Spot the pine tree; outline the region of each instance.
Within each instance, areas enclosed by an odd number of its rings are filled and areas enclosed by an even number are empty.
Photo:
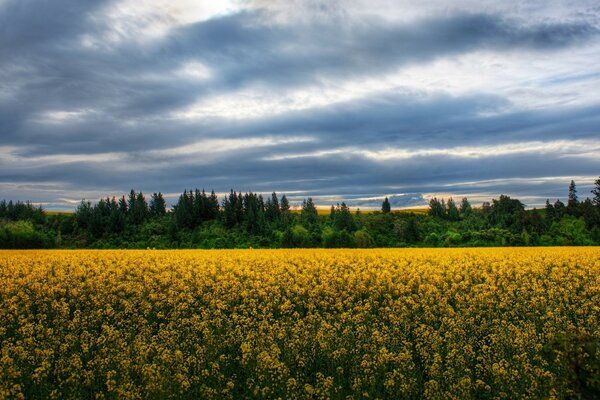
[[[128,198],[128,202],[127,207],[130,214],[132,214],[136,211],[135,210],[137,195],[133,188],[131,190]]]
[[[278,223],[280,219],[281,215],[281,211],[276,192],[273,192],[270,199],[268,198],[265,205],[265,216],[268,221],[272,223]]]
[[[193,193],[186,190],[184,190],[183,194],[181,194],[177,202],[173,208],[173,214],[175,222],[176,227],[183,228],[193,228],[192,212],[193,204]]]
[[[231,188],[230,194],[224,198],[222,206],[223,210],[223,223],[226,228],[232,228],[235,226],[236,222],[235,210],[234,208],[237,200],[237,196],[235,192]]]
[[[313,201],[311,197],[304,200],[302,205],[301,216],[301,220],[304,226],[309,227],[315,225],[318,221],[318,213]]]
[[[382,212],[385,213],[390,213],[391,211],[391,206],[388,197],[385,197],[385,198],[382,204]]]
[[[144,222],[147,218],[149,213],[148,205],[142,192],[138,192],[136,200],[135,211],[134,223],[140,224]]]
[[[337,210],[335,206],[333,205],[331,205],[329,219],[330,224],[333,226],[335,225],[336,215]],[[338,206],[339,208],[339,203]]]
[[[150,203],[150,213],[149,211],[151,217],[160,217],[166,215],[166,203],[163,196],[161,192],[153,193]]]
[[[593,204],[597,206],[598,207],[600,207],[600,177],[594,181],[594,189],[590,192],[594,195],[592,199]]]
[[[568,198],[567,209],[568,207],[571,211],[572,210],[576,209],[579,203],[577,195],[576,185],[574,181],[575,180],[571,180],[569,187]]]
[[[349,209],[343,201],[340,206],[337,208],[335,216],[335,227],[339,230],[345,230],[352,233],[355,229],[355,224]]]
[[[281,218],[281,224],[284,228],[288,226],[291,222],[291,218],[290,207],[289,202],[285,194],[283,194],[280,204]]]
[[[554,207],[547,198],[545,206],[545,217],[546,223],[549,227],[555,219],[555,211]]]
[[[429,205],[430,209],[429,210],[429,215],[436,218],[444,218],[445,214],[445,204],[434,197],[430,200]]]
[[[219,215],[219,203],[218,198],[214,191],[215,190],[211,190],[211,194],[208,198],[208,220],[212,220],[216,219]]]
[[[459,219],[459,211],[455,204],[455,203],[452,198],[450,198],[447,203],[447,218],[451,221],[458,221]]]
[[[128,205],[125,196],[122,196],[119,200],[118,204],[119,210],[121,214],[126,215],[128,211]]]
[[[462,197],[460,208],[459,207],[460,216],[464,218],[472,214],[472,207],[467,198],[465,196],[463,199]]]

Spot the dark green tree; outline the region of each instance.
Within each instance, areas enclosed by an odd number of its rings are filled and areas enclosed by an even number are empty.
[[[440,201],[435,197],[429,201],[429,215],[435,218],[445,218],[445,207],[444,203]]]
[[[572,215],[577,214],[577,209],[579,204],[576,187],[574,180],[571,180],[568,191],[568,197],[567,208],[570,214]]]
[[[388,197],[385,197],[385,198],[382,204],[382,208],[381,208],[383,213],[390,213],[391,211],[391,206]]]
[[[465,218],[471,215],[472,211],[472,207],[467,198],[463,197],[460,205],[459,212],[461,217]]]
[[[460,218],[459,211],[455,203],[452,198],[450,198],[447,203],[447,219],[451,221],[458,221]]]
[[[149,212],[150,216],[155,218],[164,216],[166,213],[166,202],[161,192],[153,193],[151,199],[149,208]]]
[[[557,199],[553,206],[554,208],[554,212],[555,220],[559,221],[560,220],[561,220],[566,213],[566,208],[565,204],[561,201]]]
[[[301,212],[301,216],[300,214],[302,224],[306,227],[312,227],[318,223],[318,212],[316,208],[312,198],[310,197],[307,199],[303,200]]]
[[[331,215],[333,215],[333,223],[334,227],[338,230],[344,230],[350,233],[355,230],[355,225],[354,220],[351,214],[350,210],[344,202],[343,202],[335,208],[335,213]]]
[[[592,199],[593,204],[597,206],[598,207],[600,207],[600,177],[594,181],[594,189],[590,192],[594,195]]]
[[[289,202],[285,194],[283,194],[281,200],[280,204],[281,218],[281,224],[284,228],[290,225],[291,221],[291,215]]]
[[[546,200],[545,209],[545,217],[546,225],[549,226],[553,223],[556,218],[555,211],[553,204],[550,203],[549,199]]]
[[[269,199],[268,198],[265,204],[265,217],[268,222],[276,224],[280,222],[281,216],[281,211],[277,195],[274,191]]]

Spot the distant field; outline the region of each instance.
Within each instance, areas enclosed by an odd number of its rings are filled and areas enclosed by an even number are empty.
[[[323,398],[435,399],[598,398],[600,370],[600,247],[580,248],[412,249],[328,250],[122,251],[0,251],[0,398],[154,398],[227,399],[267,398],[300,399]]]
[[[395,209],[392,210],[393,213],[408,213],[423,214],[427,214],[428,210],[427,206],[422,208],[417,208]],[[351,207],[350,210],[354,214],[359,208],[360,212],[365,214],[369,214],[377,212],[381,212],[381,210],[377,208],[378,209],[365,209],[355,207]],[[322,207],[318,207],[317,211],[319,215],[330,215],[330,208]],[[292,209],[292,212],[296,213],[300,213],[302,211],[299,209]]]
[[[406,213],[427,214],[428,208],[425,207],[421,208],[415,208],[397,209],[391,211],[394,213]],[[71,215],[76,214],[72,211],[45,211],[46,215]],[[330,208],[324,208],[318,207],[317,211],[319,215],[330,215]],[[381,212],[381,209],[360,209],[360,213],[370,214],[376,212]],[[302,210],[295,208],[290,211],[298,213]],[[358,208],[351,208],[351,212],[356,212]]]
[[[73,215],[74,213],[75,212],[63,211],[45,211],[45,214],[48,215]]]

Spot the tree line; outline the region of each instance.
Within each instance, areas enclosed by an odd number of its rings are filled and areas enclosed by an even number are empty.
[[[83,200],[73,213],[49,213],[29,202],[0,201],[0,248],[202,248],[355,247],[415,247],[563,245],[600,245],[600,178],[594,182],[593,196],[580,200],[574,180],[569,186],[566,205],[558,199],[554,202],[547,201],[544,208],[527,210],[522,202],[505,195],[474,208],[466,197],[457,203],[452,199],[431,198],[427,212],[408,212],[392,209],[389,199],[384,198],[380,210],[368,212],[352,211],[344,202],[332,205],[328,212],[319,212],[312,198],[306,198],[298,209],[292,209],[286,196],[273,193],[265,198],[261,193],[231,191],[220,200],[213,190],[209,194],[203,189],[185,190],[170,209],[161,192],[149,195],[133,190],[126,196],[101,199],[95,203]]]

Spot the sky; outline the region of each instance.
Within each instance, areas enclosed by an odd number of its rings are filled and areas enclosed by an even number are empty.
[[[311,195],[320,206],[343,201],[358,207],[380,206],[383,196],[391,197],[394,208],[424,205],[430,197],[467,197],[475,204],[504,194],[518,198],[529,207],[566,196],[569,182],[574,178],[581,198],[586,198],[600,171],[600,8],[597,0],[418,1],[364,0],[328,1],[96,0],[0,0],[0,198],[36,202],[51,210],[73,210],[81,200],[124,194],[133,188],[148,193],[163,191],[171,204],[185,188],[286,193],[293,203]]]

